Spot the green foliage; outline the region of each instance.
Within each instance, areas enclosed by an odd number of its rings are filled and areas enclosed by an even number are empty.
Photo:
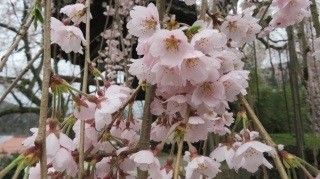
[[[289,133],[294,132],[294,122],[293,107],[291,93],[290,85],[285,83],[285,91],[287,100],[288,110],[288,114],[287,116],[286,103],[283,88],[281,83],[278,85],[275,83],[263,81],[259,76],[258,79],[258,89],[255,81],[257,80],[253,72],[252,71],[250,79],[250,93],[252,94],[249,100],[254,106],[255,111],[264,126],[269,133]],[[308,110],[306,102],[306,92],[303,86],[300,86],[300,97],[302,118],[304,130],[306,132],[310,132],[310,128],[308,125],[308,119],[307,121],[308,114]]]
[[[9,156],[0,157],[0,171],[10,164],[11,162],[17,158],[20,154],[13,154]],[[14,174],[17,167],[15,167],[10,171],[9,171],[7,175],[3,178],[5,179],[9,179],[12,178]],[[22,170],[19,175],[18,179],[22,179],[24,174],[24,171]]]
[[[296,144],[296,142],[295,135],[287,133],[280,133],[278,134],[270,134],[272,138],[275,142],[275,143],[280,144],[284,144],[282,145],[288,146],[290,145],[295,146]],[[319,137],[317,137],[313,134],[305,134],[304,136],[305,140],[305,144],[306,148],[312,148],[317,147],[315,148],[320,148],[320,142]]]
[[[38,21],[42,23],[44,22],[44,19],[41,13],[41,8],[42,10],[41,6],[35,5],[37,6],[34,6],[32,10],[32,14],[34,17],[34,28],[37,29],[37,25],[38,25],[37,23]]]

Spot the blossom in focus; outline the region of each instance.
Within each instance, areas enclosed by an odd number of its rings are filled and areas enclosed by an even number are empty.
[[[83,54],[81,43],[85,46],[86,44],[86,40],[85,40],[82,32],[78,27],[72,26],[65,26],[62,22],[57,19],[53,17],[51,17],[51,41],[52,45],[54,43],[58,44],[61,48],[63,50],[67,53],[74,52]]]
[[[187,53],[188,52],[192,51],[193,49],[192,45],[188,43],[188,40],[186,36],[183,32],[182,30],[178,29],[170,31],[168,30],[160,30],[155,34],[153,35],[155,36],[153,41],[150,47],[150,54],[155,57],[160,57],[160,63],[167,66],[172,67],[176,67],[174,66],[180,65],[183,59]]]
[[[151,36],[159,29],[160,29],[159,16],[158,11],[154,4],[150,3],[147,7],[140,6],[136,6],[130,11],[130,15],[132,19],[127,23],[127,26],[129,33],[135,36],[142,38],[147,38]]]
[[[75,24],[79,24],[81,22],[86,23],[86,9],[84,4],[80,3],[76,3],[76,4],[67,5],[60,9],[60,13],[63,13],[67,15]],[[90,17],[92,20],[92,17],[90,13]]]
[[[250,142],[246,142],[240,146],[239,147],[236,151],[235,156],[232,162],[236,164],[234,167],[236,171],[240,168],[243,168],[252,173],[254,173],[258,170],[259,166],[263,165],[270,169],[272,168],[272,166],[266,159],[263,154],[265,152],[271,153],[271,155],[274,151],[275,150],[271,147],[258,141],[248,141]]]

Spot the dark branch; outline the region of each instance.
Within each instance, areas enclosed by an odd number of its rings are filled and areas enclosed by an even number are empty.
[[[0,23],[0,27],[2,27],[12,31],[16,33],[18,33],[18,29],[17,31],[14,27],[12,27],[6,24]]]
[[[270,48],[278,50],[283,50],[287,48],[287,44],[286,44],[282,46],[276,46],[269,44],[268,43],[265,39],[261,38],[257,38],[265,47],[266,49]]]
[[[13,107],[6,109],[2,111],[0,111],[0,117],[6,115],[16,113],[34,113],[39,114],[39,110],[40,112],[39,108],[35,108],[23,107],[21,108],[17,106],[18,107]]]

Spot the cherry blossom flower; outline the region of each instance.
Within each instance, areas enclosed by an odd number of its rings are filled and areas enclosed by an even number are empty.
[[[167,104],[167,107],[166,112],[169,114],[176,114],[174,113],[178,112],[182,115],[185,115],[187,107],[187,98],[183,95],[175,95],[177,96],[173,96],[164,102],[168,103]]]
[[[134,161],[136,166],[141,170],[144,171],[148,171],[151,178],[157,178],[161,177],[160,167],[160,163],[157,157],[155,157],[153,153],[151,151],[147,150],[142,150],[138,152],[131,155],[129,158],[130,159]]]
[[[81,43],[85,46],[86,44],[86,40],[85,40],[82,32],[78,27],[72,26],[66,26],[60,21],[53,17],[51,17],[51,43],[55,43],[58,44],[61,48],[63,50],[67,53],[74,52],[83,54]]]
[[[236,70],[232,71],[227,74],[220,77],[219,81],[223,83],[227,100],[231,102],[237,100],[237,95],[240,93],[244,95],[246,95],[247,94],[246,89],[249,85],[247,80],[248,80],[249,71],[241,70]]]
[[[152,82],[152,84],[156,84],[156,83],[162,86],[185,86],[186,84],[186,80],[182,78],[181,74],[180,76],[180,71],[178,67],[171,67],[163,65],[159,63],[158,63],[154,65],[151,71],[155,76],[155,81]]]
[[[94,126],[91,125],[87,123],[85,123],[85,127],[84,144],[84,149],[86,150],[92,145],[98,142],[98,133],[94,127]],[[72,128],[75,133],[75,139],[74,137],[73,141],[76,146],[78,146],[80,142],[80,120],[77,120]]]
[[[33,134],[33,135],[25,139],[22,143],[22,145],[29,148],[30,147],[35,146],[35,145],[34,143],[38,134],[38,128],[31,128],[30,130]]]
[[[225,160],[229,168],[231,169],[233,168],[235,164],[233,163],[233,159],[235,155],[235,150],[231,144],[231,146],[225,145],[220,143],[219,146],[210,153],[210,157],[214,159],[218,162],[221,162]]]
[[[111,167],[111,157],[104,157],[101,161],[97,162],[96,165],[95,176],[99,178],[103,178],[108,174],[109,174]]]
[[[218,168],[222,165],[213,159],[205,156],[195,155],[197,156],[192,157],[192,155],[190,160],[185,168],[186,172],[186,179],[190,179],[201,178],[201,175],[203,175],[209,178],[214,178],[221,170]],[[188,159],[190,154],[187,150],[184,157],[184,159]]]
[[[160,29],[159,16],[157,9],[154,4],[150,3],[147,7],[140,6],[136,6],[130,11],[130,15],[132,19],[127,23],[127,26],[129,33],[135,36],[142,38],[147,38],[151,36],[159,29]]]
[[[79,24],[81,22],[86,23],[86,9],[84,4],[80,3],[76,3],[76,4],[67,5],[60,9],[60,13],[63,13],[67,15],[75,24]],[[90,17],[92,20],[92,16],[90,13]]]
[[[54,157],[52,161],[52,165],[55,170],[61,172],[66,171],[67,174],[71,176],[75,177],[77,173],[77,165],[72,156],[70,151],[64,148],[60,148],[57,153],[57,156]]]
[[[75,176],[77,172],[77,165],[73,159],[71,155],[71,151],[75,151],[76,147],[71,139],[66,135],[60,132],[58,138],[55,133],[51,133],[47,136],[46,141],[47,145],[46,146],[46,150],[49,164],[50,163],[52,163],[54,169],[58,171],[62,172],[66,170],[68,175]]]
[[[220,68],[220,64],[218,60],[206,56],[200,52],[198,51],[194,51],[194,52],[187,55],[183,61],[180,67],[180,74],[182,78],[188,80],[193,84],[201,83],[202,82],[208,78],[209,71],[213,71],[218,72],[217,69]]]
[[[184,136],[184,140],[187,141],[194,143],[192,142],[197,142],[200,140],[206,140],[209,131],[208,130],[208,126],[205,120],[203,119],[199,116],[190,116],[188,122],[185,135]]]
[[[272,168],[272,165],[267,161],[263,155],[264,152],[274,153],[274,149],[271,147],[258,141],[248,141],[250,142],[246,142],[240,146],[239,147],[236,151],[235,156],[232,162],[236,164],[234,167],[236,171],[237,170],[241,167],[252,173],[255,173],[258,169],[260,165],[263,165],[270,169]]]
[[[222,33],[218,32],[217,30],[209,29],[205,29],[196,34],[192,37],[191,44],[194,46],[195,50],[198,50],[204,53],[205,54],[211,54],[215,52],[214,50],[219,50],[223,48],[226,48],[227,41],[226,36]]]
[[[219,82],[215,80],[219,75],[214,73],[210,73],[207,79],[207,80],[200,84],[194,91],[191,98],[191,102],[196,105],[204,104],[208,106],[209,107],[214,107],[220,103],[222,101],[221,100],[225,99],[225,95],[224,90],[223,83]]]
[[[148,82],[152,82],[155,81],[155,73],[152,73],[151,70],[154,64],[158,59],[153,57],[150,55],[145,55],[143,58],[134,60],[132,58],[132,62],[134,62],[128,66],[130,66],[129,71],[129,73],[137,77],[139,80],[141,82],[145,80]]]
[[[170,131],[171,125],[167,124],[167,122],[160,122],[160,124],[157,124],[157,122],[153,122],[155,123],[152,123],[150,135],[150,139],[154,141],[159,142],[167,139],[166,138],[166,137],[169,131]],[[169,143],[169,141],[166,142]]]
[[[259,21],[251,16],[252,12],[255,7],[251,7],[244,10],[243,15],[241,14],[234,15],[232,16],[230,15],[226,17],[226,21],[221,25],[220,30],[229,38],[236,42],[235,46],[239,47],[246,43],[251,42],[255,39],[255,34],[259,33],[261,29],[261,27],[257,22]]]
[[[153,41],[150,47],[150,54],[154,56],[155,57],[160,57],[160,62],[162,65],[166,65],[170,67],[174,67],[175,66],[180,65],[185,55],[189,52],[193,50],[193,48],[188,42],[188,40],[186,36],[181,30],[178,29],[170,31],[168,30],[160,30],[155,34],[153,35],[155,36]]]
[[[94,119],[95,110],[96,108],[96,104],[88,101],[89,100],[84,100],[82,101],[88,105],[86,106],[81,105],[77,107],[76,108],[74,111],[74,115],[77,119],[82,120]]]
[[[306,9],[310,6],[310,1],[306,0],[274,0],[276,1],[272,1],[271,7],[277,7],[278,11],[277,11],[272,15],[273,19],[271,20],[269,24],[273,27],[286,27],[300,22],[306,17],[308,17],[312,14]]]

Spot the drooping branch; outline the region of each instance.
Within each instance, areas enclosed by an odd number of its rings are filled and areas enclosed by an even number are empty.
[[[238,98],[240,102],[245,108],[250,119],[252,120],[255,127],[259,132],[259,133],[263,139],[268,145],[274,147],[272,148],[276,148],[277,147],[268,133],[265,129],[262,124],[245,98],[241,93],[240,95],[239,93]],[[281,179],[289,179],[288,175],[287,174],[279,156],[276,152],[273,158],[273,159],[280,175],[281,177]]]
[[[81,179],[83,178],[85,172],[84,169],[84,162],[85,152],[84,148],[85,128],[85,121],[83,120],[81,120],[80,125],[80,134],[79,153],[79,169],[78,178]],[[87,92],[88,82],[88,75],[89,71],[88,67],[88,63],[90,63],[90,44],[88,44],[85,47],[85,54],[84,69],[82,87],[82,92],[85,93]],[[89,43],[90,41],[90,4],[91,0],[86,0],[85,4],[86,8],[86,31],[85,29],[86,35],[86,41]]]
[[[46,179],[47,177],[47,167],[46,144],[46,124],[48,108],[49,96],[49,92],[51,69],[51,39],[50,41],[51,34],[50,30],[51,8],[51,0],[46,0],[44,4],[45,15],[44,16],[44,34],[43,38],[44,46],[44,52],[43,73],[42,92],[40,109],[39,124],[37,137],[35,141],[35,144],[41,148],[40,167],[41,178]]]

